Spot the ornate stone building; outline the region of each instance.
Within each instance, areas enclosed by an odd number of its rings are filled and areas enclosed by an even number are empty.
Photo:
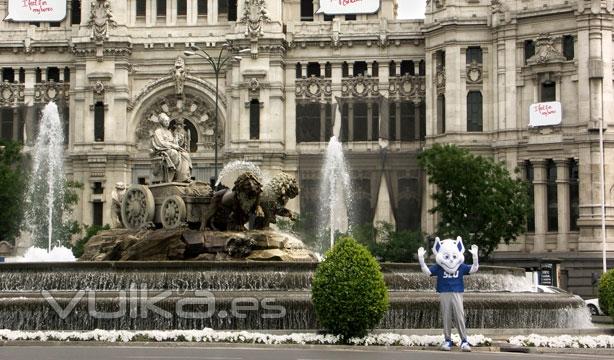
[[[240,158],[254,162],[270,173],[283,170],[297,176],[303,192],[293,206],[309,219],[317,212],[317,185],[322,157],[334,128],[338,128],[353,173],[355,208],[361,223],[385,218],[403,229],[419,229],[432,234],[436,219],[426,211],[432,206],[426,181],[415,164],[420,150],[435,143],[454,143],[502,161],[533,183],[534,215],[529,221],[529,233],[497,252],[498,261],[539,268],[546,257],[560,263],[560,282],[583,295],[592,294],[591,272],[599,272],[601,260],[599,153],[598,130],[602,120],[607,130],[613,110],[612,0],[428,0],[425,20],[397,20],[395,0],[382,0],[379,12],[369,15],[328,16],[314,13],[320,0],[68,0],[69,16],[60,23],[0,23],[0,61],[2,68],[0,137],[32,142],[41,105],[50,99],[59,103],[65,121],[67,176],[85,184],[75,216],[84,223],[111,223],[111,193],[116,182],[147,183],[151,181],[148,143],[153,119],[163,111],[182,123],[190,141],[195,177],[205,181],[214,174],[215,100],[219,100],[218,148],[221,163]],[[612,135],[605,131],[607,237],[611,256],[614,249],[613,227],[614,179]],[[553,100],[562,102],[562,125],[529,129],[529,105]],[[183,56],[193,44],[216,56],[222,49],[242,59],[230,60],[220,73],[217,95],[215,71],[203,58]],[[6,1],[0,2],[0,13],[6,14]]]

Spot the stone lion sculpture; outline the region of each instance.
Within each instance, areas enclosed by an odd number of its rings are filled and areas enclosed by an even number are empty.
[[[295,213],[285,207],[288,201],[298,196],[299,190],[297,182],[295,178],[286,173],[282,172],[273,177],[270,181],[265,184],[260,200],[260,206],[263,212],[263,216],[256,218],[254,227],[257,229],[267,229],[271,223],[276,223],[276,216],[288,217],[291,220],[296,220],[297,216]]]
[[[263,216],[262,211],[259,206],[260,196],[262,192],[262,185],[255,175],[250,172],[247,172],[240,175],[236,180],[232,189],[223,189],[214,193],[210,206],[204,212],[201,225],[201,230],[234,231],[242,231],[246,230],[245,225],[249,220],[251,215],[256,215],[258,218]]]

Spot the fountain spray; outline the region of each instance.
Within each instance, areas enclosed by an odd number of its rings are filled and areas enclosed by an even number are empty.
[[[27,228],[31,233],[35,241],[41,244],[43,239],[47,240],[47,251],[51,251],[53,231],[53,219],[57,210],[61,211],[62,201],[64,194],[64,137],[62,123],[60,119],[57,105],[50,101],[45,107],[42,113],[39,128],[32,155],[32,167],[28,187],[25,219]],[[46,217],[45,221],[41,221],[40,217]],[[40,209],[43,203],[44,209]]]

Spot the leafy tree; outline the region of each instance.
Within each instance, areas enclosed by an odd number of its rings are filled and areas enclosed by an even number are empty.
[[[485,157],[472,155],[469,151],[453,145],[441,145],[437,144],[419,155],[418,161],[429,177],[429,181],[438,187],[432,196],[436,205],[428,211],[439,214],[437,234],[443,237],[452,237],[461,236],[465,242],[465,247],[474,244],[479,246],[483,255],[487,256],[495,250],[501,241],[508,244],[525,231],[530,208],[527,185],[523,180],[513,179],[503,163],[498,163]]]
[[[420,246],[425,246],[421,232],[405,231],[396,231],[392,224],[385,222],[379,222],[376,227],[370,224],[365,224],[353,227],[351,232],[353,237],[360,243],[368,247],[372,254],[381,261],[386,262],[396,262],[403,263],[415,261],[417,250]]]
[[[80,258],[83,254],[85,245],[92,237],[96,235],[101,231],[110,230],[110,225],[106,224],[103,226],[98,225],[94,225],[88,226],[89,225],[84,225],[85,234],[83,238],[82,238],[77,241],[72,249],[73,254],[76,258]]]
[[[21,152],[21,146],[19,143],[10,141],[0,141],[0,240],[5,240],[11,242],[18,236],[23,216],[23,198],[26,186],[26,175],[24,169],[23,158]]]

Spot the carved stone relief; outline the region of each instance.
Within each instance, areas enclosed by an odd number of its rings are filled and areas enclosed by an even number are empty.
[[[241,23],[245,23],[246,27],[245,36],[254,39],[264,36],[264,31],[263,27],[264,23],[269,23],[271,20],[268,15],[265,5],[265,0],[245,0],[245,5],[242,18],[240,20]]]
[[[527,60],[527,64],[531,65],[540,64],[552,63],[557,62],[563,62],[567,60],[564,55],[554,47],[554,41],[551,35],[546,33],[542,33],[538,38],[536,42],[536,50],[535,55]]]
[[[113,19],[113,15],[111,11],[111,6],[109,0],[94,0],[91,5],[90,17],[88,21],[87,26],[92,28],[91,38],[99,42],[108,39],[109,33],[109,28],[114,28],[118,24]]]

